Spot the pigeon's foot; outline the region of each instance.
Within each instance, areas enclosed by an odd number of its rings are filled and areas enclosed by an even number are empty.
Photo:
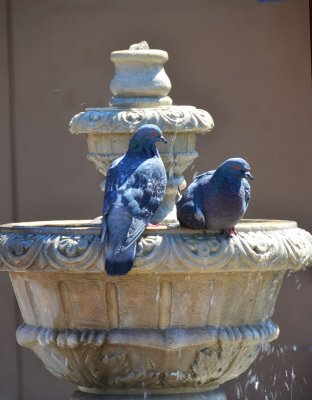
[[[230,235],[235,236],[237,236],[238,232],[237,234],[237,231],[235,227],[232,227],[230,231]]]
[[[224,234],[226,238],[231,238],[235,236],[237,236],[237,234],[238,234],[236,229],[234,228],[236,227],[232,227],[232,228],[228,230],[224,230],[223,229],[222,234]]]
[[[157,224],[148,223],[147,227],[150,228],[157,228],[166,226],[164,224],[164,223],[161,222]]]

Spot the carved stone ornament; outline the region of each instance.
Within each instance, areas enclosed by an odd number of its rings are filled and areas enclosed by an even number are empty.
[[[217,328],[210,326],[200,329],[181,329],[175,328],[164,330],[115,330],[111,331],[84,329],[71,329],[61,330],[36,326],[22,325],[17,332],[18,343],[33,350],[43,361],[50,372],[58,378],[68,380],[80,386],[81,391],[96,393],[106,391],[110,393],[142,393],[142,386],[147,393],[174,393],[178,391],[188,392],[212,390],[224,382],[245,371],[254,360],[264,344],[278,337],[278,328],[271,320],[254,325],[235,327],[223,327]]]
[[[137,255],[134,268],[135,273],[171,271],[179,272],[190,272],[194,270],[210,271],[271,270],[297,269],[309,266],[311,262],[311,235],[307,232],[298,228],[294,222],[282,221],[251,221],[247,220],[238,225],[238,235],[230,239],[217,232],[211,232],[205,233],[184,228],[148,228],[137,246]],[[104,271],[103,258],[106,256],[100,253],[99,240],[100,226],[91,224],[86,221],[58,226],[48,222],[40,225],[9,224],[1,226],[0,245],[0,269],[11,271],[29,270],[34,271],[46,270],[53,271],[74,271],[85,270],[97,272]]]
[[[169,108],[149,108],[125,109],[99,108],[88,109],[74,116],[69,125],[69,129],[72,134],[86,133],[95,134],[108,134],[117,133],[130,135],[132,133],[142,125],[149,123],[158,125],[164,132],[171,133],[179,132],[188,133],[205,133],[214,127],[212,118],[208,112],[191,106],[172,106]]]

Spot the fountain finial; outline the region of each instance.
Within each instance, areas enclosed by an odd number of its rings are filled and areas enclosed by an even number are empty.
[[[151,107],[168,106],[172,104],[172,100],[168,95],[171,89],[171,83],[164,69],[164,64],[168,59],[168,53],[162,50],[150,49],[147,41],[141,41],[140,43],[132,44],[128,50],[119,50],[111,53],[111,60],[115,65],[115,73],[110,85],[110,89],[113,95],[110,101],[110,106],[123,107]]]
[[[145,41],[141,41],[141,42],[133,44],[129,46],[129,50],[145,50],[149,49],[149,46],[147,42]]]

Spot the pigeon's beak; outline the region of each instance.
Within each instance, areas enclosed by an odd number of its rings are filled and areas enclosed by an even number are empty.
[[[167,144],[167,140],[166,139],[164,136],[160,136],[160,141],[166,144]]]
[[[254,180],[253,176],[251,175],[249,171],[248,171],[246,172],[245,173],[245,178],[249,179],[250,180]]]

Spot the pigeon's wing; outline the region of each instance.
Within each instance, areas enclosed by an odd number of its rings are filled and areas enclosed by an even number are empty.
[[[250,186],[247,180],[245,179],[243,179],[244,190],[245,196],[245,207],[247,208],[248,205],[250,200]]]
[[[121,252],[126,250],[140,237],[144,230],[146,226],[146,222],[144,220],[133,217],[126,208],[117,206],[112,206],[107,216],[107,222],[109,237],[108,245],[110,249],[110,253],[114,256],[119,254]]]
[[[176,204],[177,208],[177,216],[179,221],[181,225],[195,229],[204,229],[206,224],[205,217],[203,211],[202,197],[202,193],[205,187],[208,183],[213,175],[214,171],[209,171],[196,177],[192,183],[182,197]]]
[[[123,241],[118,249],[116,249],[115,254],[117,254],[128,249],[131,246],[140,238],[144,231],[148,223],[148,221],[141,219],[133,217],[131,219],[131,223],[128,230],[126,237]]]
[[[180,223],[183,226],[189,227],[193,229],[204,229],[205,227],[205,219],[203,214],[199,207],[196,206],[193,200],[186,201],[181,207],[177,206],[177,216]]]
[[[110,209],[106,217],[107,223],[108,238],[106,248],[106,252],[105,269],[109,275],[123,275],[129,272],[132,267],[135,256],[136,242],[140,237],[145,229],[147,223],[144,219],[133,217],[127,208],[113,205]]]
[[[123,209],[131,216],[132,220],[126,237],[120,249],[121,252],[126,249],[139,239],[163,198],[166,187],[166,173],[162,162],[152,158],[141,164],[126,183],[120,188],[123,193],[121,199],[123,205]]]
[[[109,275],[125,275],[132,267],[135,254],[135,243],[123,251],[121,249],[127,236],[129,230],[132,223],[132,217],[124,208],[115,206],[113,204],[106,216],[107,230],[107,234],[108,240],[106,241],[105,256],[105,269]]]
[[[188,210],[188,213],[191,212],[191,208],[194,207],[193,213],[200,208],[199,204],[200,200],[200,193],[205,185],[209,182],[213,175],[215,171],[213,169],[212,171],[208,171],[202,174],[195,177],[193,181],[179,199],[176,203],[178,213],[185,204],[190,202],[194,205],[189,205],[185,208]]]
[[[105,186],[105,191],[103,204],[102,215],[103,215],[102,222],[101,237],[100,242],[101,248],[103,245],[105,240],[107,228],[107,215],[109,211],[114,204],[117,200],[118,196],[118,189],[126,182],[128,178],[129,173],[130,177],[134,167],[128,161],[126,156],[123,156],[115,160],[114,160],[109,169],[106,177]]]
[[[208,171],[202,174],[195,177],[192,183],[191,183],[182,197],[181,205],[185,203],[185,201],[191,200],[192,199],[196,196],[196,192],[198,192],[200,187],[204,186],[209,182],[213,175],[215,171],[214,170],[212,171]]]
[[[198,175],[195,178],[194,176],[194,181],[203,180],[201,179],[208,178],[209,181],[210,179],[214,173],[216,171],[214,170],[210,170],[212,171],[208,171],[202,174]]]
[[[124,171],[125,168],[120,168],[124,157],[121,157],[112,162],[107,174],[105,184],[105,192],[103,206],[103,211],[102,209],[103,217],[108,212],[110,208],[114,203],[116,201],[118,188],[126,181],[127,177]]]
[[[150,159],[144,159],[136,157],[126,157],[117,164],[112,166],[107,177],[105,197],[103,208],[103,222],[102,235],[107,236],[106,245],[106,255],[105,268],[109,275],[124,275],[132,268],[137,241],[143,233],[147,225],[163,198],[166,186],[166,174],[164,166],[161,160],[156,156]]]

